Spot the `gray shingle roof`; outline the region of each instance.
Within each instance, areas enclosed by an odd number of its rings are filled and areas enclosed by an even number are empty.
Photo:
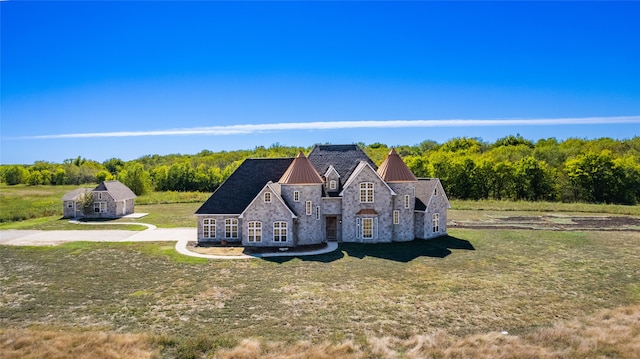
[[[135,193],[124,184],[116,180],[112,181],[105,181],[99,184],[93,191],[107,191],[116,201],[125,200],[136,198]]]
[[[198,214],[238,214],[242,213],[260,191],[269,181],[276,182],[280,179],[293,160],[293,158],[269,158],[265,159],[246,159],[231,175],[210,197],[195,213]]]
[[[79,195],[83,194],[86,191],[90,192],[92,190],[89,188],[80,188],[73,190],[64,194],[62,198],[63,201],[75,201]]]
[[[377,167],[369,157],[356,145],[316,145],[307,157],[316,169],[319,174],[325,174],[331,164],[338,173],[342,181],[346,181],[361,161],[367,161],[375,171]]]

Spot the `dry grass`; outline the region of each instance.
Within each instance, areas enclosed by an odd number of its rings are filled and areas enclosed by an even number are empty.
[[[36,358],[59,359],[74,358],[78,359],[109,358],[118,358],[141,359],[158,357],[158,353],[154,351],[147,335],[139,334],[119,334],[95,331],[80,332],[22,329],[0,329],[0,357],[7,359],[25,359]]]
[[[525,359],[611,358],[632,359],[640,357],[640,305],[600,311],[596,316],[562,322],[549,328],[542,328],[522,336],[516,336],[500,332],[494,332],[458,337],[448,334],[441,329],[429,334],[415,335],[407,339],[392,337],[369,338],[367,345],[356,345],[351,340],[336,345],[326,342],[319,344],[303,341],[290,345],[282,343],[265,343],[255,339],[245,339],[236,347],[220,351],[213,356],[218,359],[243,359],[276,358],[299,359],[352,358],[405,358],[409,359],[432,358],[452,359],[458,358]]]

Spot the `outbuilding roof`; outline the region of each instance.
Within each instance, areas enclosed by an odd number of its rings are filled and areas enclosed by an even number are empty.
[[[92,190],[89,188],[80,188],[73,190],[64,194],[62,198],[63,201],[75,201],[79,195],[86,193],[84,192],[89,192]]]
[[[116,180],[112,181],[105,181],[101,183],[95,188],[92,190],[95,192],[104,191],[108,192],[111,197],[116,201],[125,200],[136,198],[135,193],[128,187],[122,183]]]
[[[247,159],[236,169],[195,213],[200,214],[241,214],[256,196],[269,181],[277,182],[291,164],[293,160],[292,158],[263,158],[259,159]]]

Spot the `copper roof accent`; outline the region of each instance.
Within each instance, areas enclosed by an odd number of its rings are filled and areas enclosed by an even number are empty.
[[[282,176],[278,182],[284,184],[322,184],[323,180],[306,156],[301,152],[300,152]]]
[[[417,178],[415,176],[403,161],[393,148],[379,167],[377,171],[381,178],[386,182],[411,181],[417,181]]]
[[[364,208],[362,209],[361,209],[355,214],[360,215],[375,215],[379,214],[374,210],[376,209],[368,208]]]

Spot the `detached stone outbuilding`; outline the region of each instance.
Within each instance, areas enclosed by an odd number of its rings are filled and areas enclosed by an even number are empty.
[[[117,218],[134,213],[135,201],[136,196],[133,191],[119,181],[105,181],[93,189],[83,188],[77,189],[67,193],[62,197],[63,205],[63,214],[64,218]],[[88,207],[84,207],[84,198],[86,195],[91,197]]]
[[[323,243],[328,241],[374,243],[397,241],[410,241],[416,238],[426,239],[446,235],[447,208],[451,207],[439,179],[416,178],[394,149],[392,149],[378,169],[371,159],[356,145],[317,145],[306,158],[302,152],[296,158],[264,159],[246,159],[195,213],[198,219],[198,242],[237,242],[244,246],[291,247]]]

